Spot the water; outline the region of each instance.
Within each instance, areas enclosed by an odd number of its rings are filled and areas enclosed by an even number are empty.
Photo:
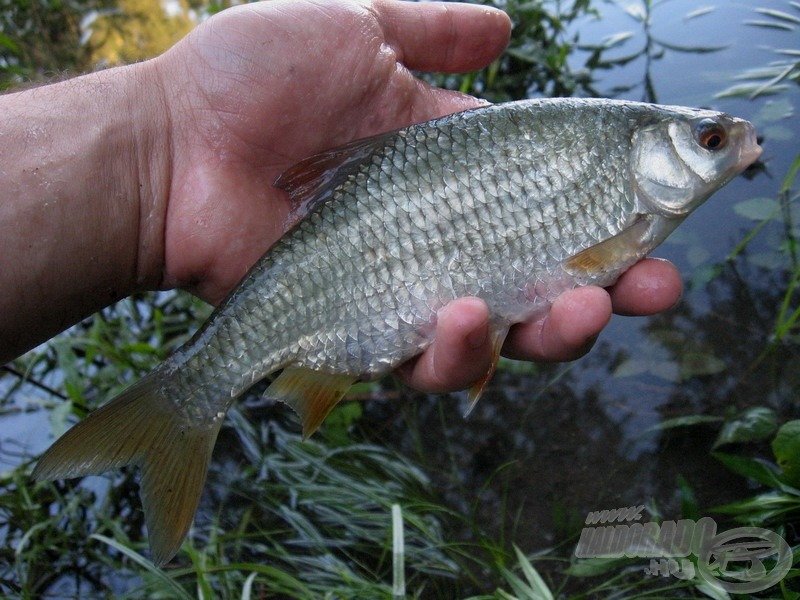
[[[740,215],[742,202],[755,198],[775,199],[783,177],[798,151],[797,90],[752,101],[714,98],[714,94],[731,85],[734,74],[774,61],[773,47],[797,47],[796,34],[743,25],[743,21],[757,17],[751,3],[718,1],[713,12],[689,20],[685,16],[700,7],[692,0],[672,0],[656,6],[649,31],[616,4],[598,3],[604,18],[575,24],[584,44],[627,31],[633,35],[607,58],[627,56],[651,48],[623,68],[595,72],[597,87],[605,96],[716,108],[753,121],[764,138],[765,171],[733,182],[696,211],[655,254],[678,264],[687,285],[683,301],[669,313],[649,318],[614,318],[590,355],[572,364],[502,368],[468,421],[461,418],[465,403],[461,395],[433,398],[396,389],[389,381],[366,402],[360,431],[366,440],[394,446],[432,476],[434,489],[462,514],[475,512],[488,532],[505,531],[526,553],[557,546],[570,550],[587,512],[643,504],[668,519],[680,516],[679,482],[681,478],[693,489],[702,508],[748,493],[744,480],[729,473],[708,454],[718,429],[704,425],[664,432],[652,429],[667,418],[699,414],[726,417],[754,406],[772,407],[782,420],[797,416],[798,356],[787,346],[757,366],[752,366],[767,343],[787,281],[789,261],[775,249],[786,242],[786,228],[778,221],[766,227],[737,261],[727,265],[724,260],[756,223]],[[15,410],[0,419],[0,459],[7,469],[46,448],[50,427],[45,410],[27,410],[53,398],[28,384],[17,392]],[[209,479],[209,490],[220,490],[227,482],[224,434]],[[719,52],[680,52],[665,46],[725,46]],[[784,10],[784,1],[760,0],[758,6]],[[207,523],[220,508],[213,503],[200,521]],[[570,58],[574,69],[583,64],[583,53]],[[237,523],[222,523],[231,532]]]

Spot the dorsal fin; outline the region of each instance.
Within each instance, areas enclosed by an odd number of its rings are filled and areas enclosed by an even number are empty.
[[[327,197],[328,192],[339,183],[359,165],[383,146],[390,137],[396,135],[396,130],[365,138],[361,138],[308,157],[288,169],[275,180],[274,186],[289,193],[292,204],[292,220],[301,218],[321,200]]]

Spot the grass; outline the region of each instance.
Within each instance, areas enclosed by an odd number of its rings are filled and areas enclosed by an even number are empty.
[[[793,85],[800,84],[800,50],[796,48],[775,48],[774,53],[781,58],[763,67],[747,70],[736,78],[744,83],[735,84],[719,94],[720,97],[745,97],[753,99],[766,95],[778,94],[789,89]],[[749,20],[747,24],[754,27],[764,28],[783,33],[800,34],[800,2],[786,1],[786,11],[767,8],[755,8],[758,18]]]

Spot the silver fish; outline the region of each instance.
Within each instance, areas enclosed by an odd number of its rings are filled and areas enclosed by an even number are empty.
[[[187,344],[151,373],[70,430],[47,451],[33,472],[38,480],[84,476],[131,464],[141,467],[141,493],[154,561],[162,565],[177,552],[196,511],[216,437],[229,405],[256,381],[281,371],[266,393],[289,404],[301,417],[305,435],[311,435],[355,380],[378,378],[425,349],[434,340],[437,311],[457,297],[478,296],[488,302],[495,362],[509,327],[547,310],[555,296],[578,285],[610,285],[627,269],[657,246],[691,211],[760,156],[753,125],[717,112],[601,99],[526,100],[475,109],[351,143],[304,160],[276,181],[306,216],[262,258]],[[473,406],[494,368],[469,393]]]

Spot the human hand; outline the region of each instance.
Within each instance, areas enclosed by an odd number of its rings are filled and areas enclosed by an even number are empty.
[[[614,312],[624,315],[649,315],[669,309],[680,299],[682,282],[676,268],[667,261],[648,258],[638,263],[621,276],[618,282],[608,290],[592,286],[573,289],[557,297],[548,313],[535,320],[512,327],[503,347],[503,356],[530,361],[567,361],[576,359],[588,352]],[[422,391],[441,392],[467,388],[486,375],[492,361],[492,348],[488,335],[488,309],[484,302],[476,298],[466,298],[450,303],[439,315],[436,339],[424,354],[405,364],[397,371],[400,378],[409,385]]]
[[[511,24],[503,12],[474,5],[401,2],[391,0],[304,2],[279,0],[238,6],[215,15],[153,64],[162,84],[171,127],[171,184],[156,204],[167,206],[162,240],[153,242],[164,247],[163,286],[187,289],[213,303],[220,302],[246,271],[284,232],[289,206],[287,195],[272,185],[278,175],[305,157],[345,142],[480,105],[475,98],[429,86],[414,77],[409,69],[461,72],[483,67],[500,54],[507,43]]]
[[[210,301],[219,302],[255,260],[283,233],[290,206],[284,193],[271,185],[278,174],[308,155],[355,139],[479,105],[476,99],[428,86],[413,77],[408,69],[463,72],[483,66],[499,54],[507,41],[510,23],[503,14],[480,7],[451,4],[402,3],[376,0],[373,4],[339,1],[324,4],[276,2],[246,5],[220,13],[155,62],[161,78],[172,131],[171,165],[173,174],[166,201],[163,286],[181,286]],[[504,346],[505,355],[526,360],[571,360],[585,353],[611,317],[612,308],[624,314],[652,314],[675,304],[682,287],[677,272],[668,262],[647,260],[632,268],[609,293],[599,288],[583,288],[563,294],[545,317],[513,327]],[[411,386],[428,391],[445,391],[467,387],[486,373],[492,357],[486,304],[471,297],[451,303],[439,316],[436,341],[426,352],[397,371]]]

